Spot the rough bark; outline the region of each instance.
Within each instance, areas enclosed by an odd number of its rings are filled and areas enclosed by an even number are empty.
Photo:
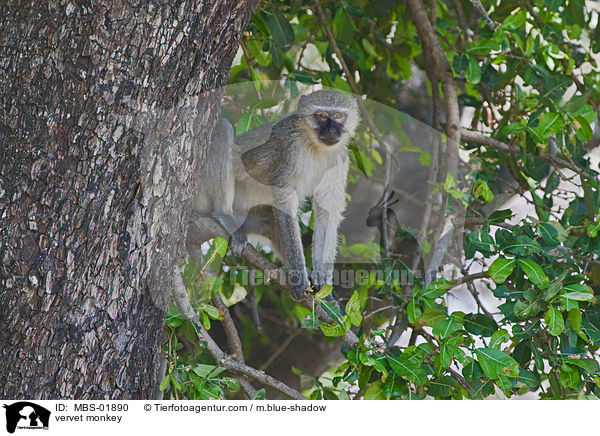
[[[192,145],[192,138],[208,139],[219,112],[219,92],[206,93],[226,83],[231,63],[255,0],[236,1],[220,0],[163,2],[101,0],[93,2],[3,2],[0,6],[0,369],[0,397],[7,398],[143,399],[151,397],[157,381],[162,330],[174,263],[183,255],[190,194],[197,188],[196,172],[203,158]]]

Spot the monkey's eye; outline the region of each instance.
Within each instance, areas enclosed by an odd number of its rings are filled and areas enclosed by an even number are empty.
[[[324,112],[317,112],[315,116],[321,120],[326,120],[328,118],[328,114]]]
[[[342,113],[335,113],[334,115],[334,119],[337,121],[342,121],[346,118],[346,114]]]

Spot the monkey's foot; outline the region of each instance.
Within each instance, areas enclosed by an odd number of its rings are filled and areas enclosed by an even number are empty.
[[[247,238],[244,232],[240,231],[235,231],[231,236],[229,242],[229,247],[232,254],[239,257],[242,253],[245,247],[248,242]]]

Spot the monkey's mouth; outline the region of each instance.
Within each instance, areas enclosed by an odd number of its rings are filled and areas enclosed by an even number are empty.
[[[340,136],[326,135],[319,135],[319,137],[320,141],[327,145],[334,145],[338,143],[340,139]]]

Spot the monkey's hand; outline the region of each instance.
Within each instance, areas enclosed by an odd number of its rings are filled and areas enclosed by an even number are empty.
[[[229,246],[232,254],[239,257],[242,253],[247,243],[248,243],[247,236],[242,229],[239,229],[230,235]]]
[[[290,270],[289,272],[290,294],[291,298],[295,301],[299,302],[304,300],[308,296],[308,292],[310,288],[310,283],[306,273],[307,272]]]

